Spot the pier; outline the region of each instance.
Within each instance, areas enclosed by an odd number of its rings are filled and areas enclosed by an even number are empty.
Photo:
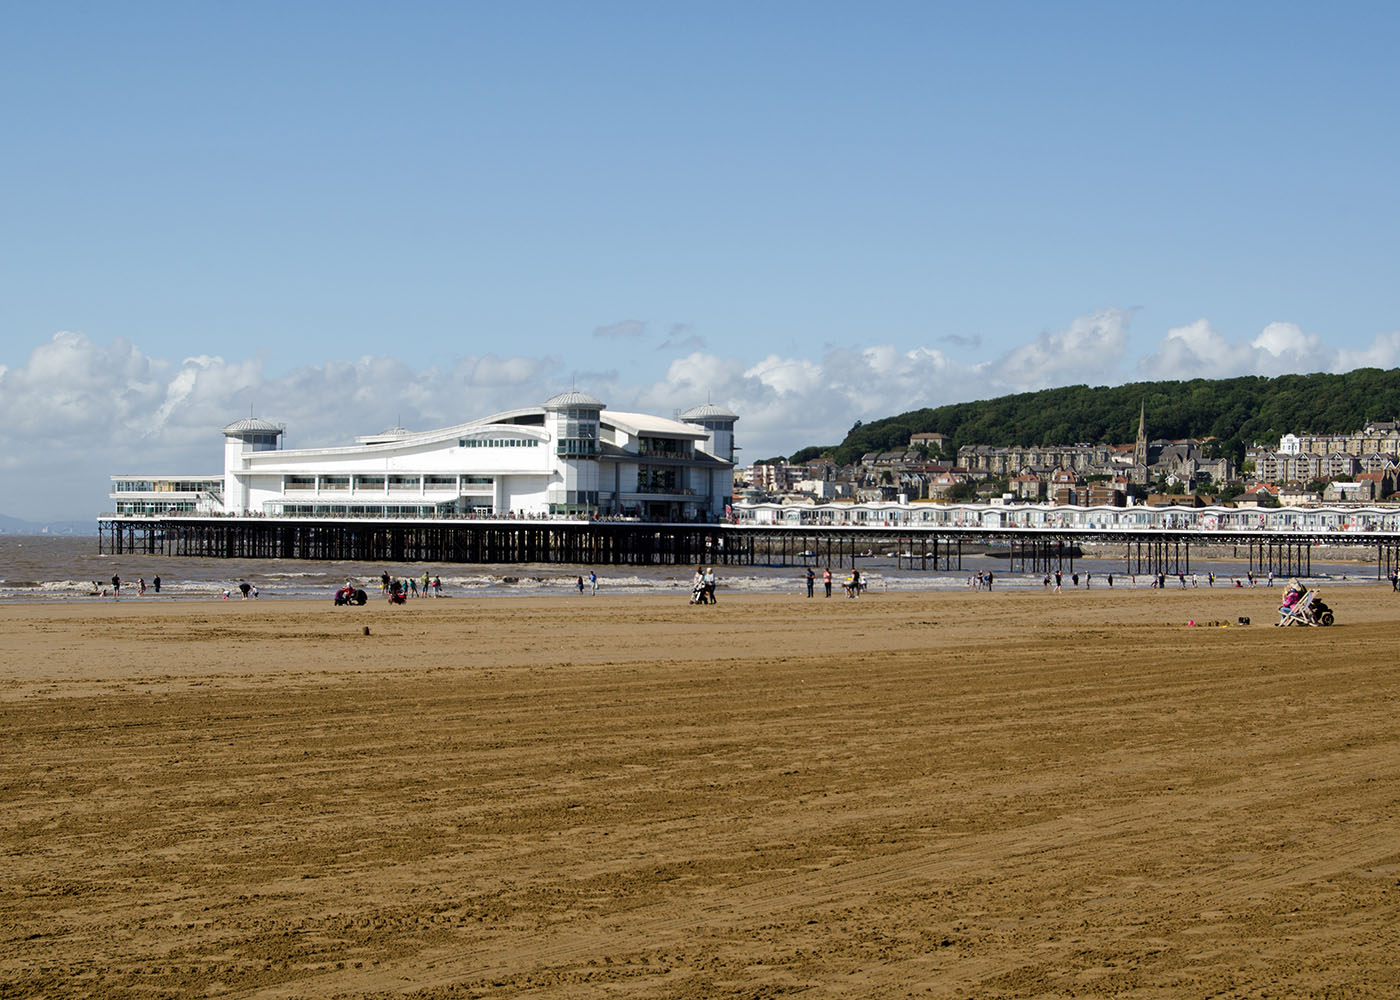
[[[701,565],[855,566],[871,557],[893,558],[902,570],[961,572],[965,555],[1006,558],[1009,572],[1032,573],[1070,571],[1089,545],[1101,560],[1121,554],[1125,574],[1190,573],[1193,548],[1228,546],[1256,574],[1311,575],[1313,548],[1326,543],[1374,548],[1377,579],[1400,570],[1400,534],[1391,532],[1341,537],[1332,532],[1168,529],[762,525],[754,524],[568,520],[387,518],[237,517],[109,515],[99,519],[99,553],[211,558],[335,560],[453,564],[552,564],[630,566]]]

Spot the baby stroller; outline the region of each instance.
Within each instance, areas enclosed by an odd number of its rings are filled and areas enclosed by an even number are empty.
[[[703,578],[699,578],[693,583],[692,592],[690,598],[690,604],[694,605],[710,603],[709,598],[708,589]]]

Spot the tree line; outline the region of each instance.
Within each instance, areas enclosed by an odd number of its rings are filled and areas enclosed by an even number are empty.
[[[853,464],[864,453],[904,449],[913,433],[937,432],[948,436],[948,447],[930,457],[951,459],[959,447],[976,443],[995,446],[1091,443],[1121,444],[1136,441],[1140,409],[1145,408],[1148,439],[1211,439],[1209,452],[1242,461],[1246,449],[1256,443],[1274,447],[1282,433],[1332,434],[1358,430],[1370,421],[1395,419],[1400,410],[1400,369],[1363,368],[1346,373],[1143,382],[1111,387],[1078,385],[916,410],[866,423],[857,422],[840,444],[807,446],[786,459],[798,463],[826,457],[841,465]]]

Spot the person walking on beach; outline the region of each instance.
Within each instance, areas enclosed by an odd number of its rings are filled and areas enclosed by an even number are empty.
[[[810,567],[808,567],[805,574],[807,593],[809,599],[814,596],[815,578],[814,570]]]
[[[1113,575],[1111,572],[1107,574],[1107,585],[1111,590],[1113,586]]]
[[[144,596],[146,591],[146,583],[143,577],[138,577],[138,596]]]
[[[709,603],[713,605],[717,603],[716,592],[716,577],[713,567],[710,567],[705,570],[704,579],[704,589]]]
[[[585,588],[585,584],[582,576],[580,574],[577,578],[577,589],[580,595],[584,593]]]
[[[391,580],[386,570],[381,573],[380,583],[381,581],[381,593],[388,594],[390,589]]]
[[[436,598],[441,596],[441,585],[440,576],[436,575],[432,579],[433,593],[434,597]]]
[[[250,584],[245,581],[240,581],[238,588],[242,596],[242,600],[247,600],[252,589]]]
[[[829,565],[824,569],[823,576],[823,580],[825,595],[826,598],[830,598],[832,594],[832,574]]]
[[[121,581],[119,575],[114,574],[111,580],[114,598],[120,598],[120,587]]]
[[[598,590],[598,581],[596,572],[590,570],[589,581],[591,588],[591,595],[596,597]]]
[[[152,579],[154,594],[159,594],[161,587],[161,577],[157,575]]]

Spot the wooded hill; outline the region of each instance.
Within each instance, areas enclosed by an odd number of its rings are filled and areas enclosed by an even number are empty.
[[[913,411],[854,426],[839,445],[805,447],[787,458],[798,463],[829,455],[838,464],[850,464],[866,453],[906,447],[912,433],[939,432],[951,438],[945,457],[964,445],[1045,445],[1087,443],[1129,444],[1136,440],[1140,408],[1145,404],[1147,437],[1151,439],[1214,438],[1214,450],[1241,462],[1245,449],[1257,442],[1273,448],[1283,433],[1338,433],[1358,430],[1371,420],[1393,420],[1400,411],[1400,371],[1369,368],[1338,374],[1287,375],[1275,378],[1248,376],[1233,379],[1145,382],[1109,387],[1071,386]]]

